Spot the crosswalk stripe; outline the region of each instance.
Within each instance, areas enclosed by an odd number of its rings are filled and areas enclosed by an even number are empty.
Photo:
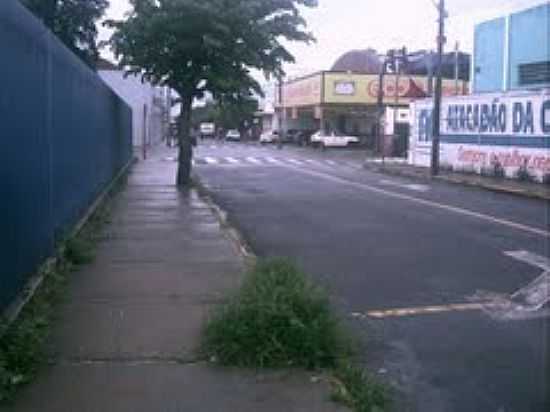
[[[337,163],[331,160],[326,160],[326,164],[327,163],[332,166],[335,166],[336,164]]]
[[[303,165],[303,163],[295,159],[287,159],[288,162],[298,165]]]
[[[247,161],[251,163],[258,164],[262,164],[260,163],[262,162],[257,159],[253,157],[247,157],[246,160]]]
[[[272,157],[267,157],[266,160],[270,163],[276,164],[280,164],[282,163],[278,160]]]
[[[226,159],[229,163],[234,164],[240,163],[240,161],[239,160],[232,157],[225,157],[225,161]]]
[[[219,164],[218,159],[211,157],[204,157],[204,160],[209,164]]]

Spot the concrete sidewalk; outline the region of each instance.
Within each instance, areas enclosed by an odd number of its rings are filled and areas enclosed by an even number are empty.
[[[348,410],[329,402],[329,386],[325,379],[312,379],[312,374],[297,372],[260,373],[219,368],[199,358],[197,351],[201,329],[209,311],[221,301],[225,293],[238,286],[245,264],[237,246],[226,234],[209,206],[193,192],[179,192],[173,185],[176,163],[168,158],[175,156],[175,151],[158,147],[147,160],[136,164],[128,180],[128,187],[114,200],[112,222],[104,231],[94,263],[72,275],[67,301],[60,307],[49,348],[53,364],[44,369],[34,384],[22,391],[11,411],[91,412],[186,411],[274,411],[341,411]]]

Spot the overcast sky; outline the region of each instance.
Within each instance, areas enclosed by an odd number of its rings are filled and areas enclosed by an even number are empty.
[[[432,0],[319,0],[319,8],[303,11],[309,28],[317,38],[317,43],[311,45],[291,44],[290,49],[296,57],[296,64],[286,67],[289,75],[301,75],[309,72],[328,69],[341,54],[353,49],[374,48],[382,52],[389,48],[406,46],[411,50],[435,48],[437,10]],[[460,43],[462,50],[472,51],[474,25],[481,21],[502,15],[510,11],[548,2],[550,0],[446,0],[449,17],[447,24],[448,49],[453,49],[456,42]],[[127,0],[110,0],[111,6],[108,12],[108,18],[122,18],[129,6]],[[102,40],[109,34],[101,28]]]

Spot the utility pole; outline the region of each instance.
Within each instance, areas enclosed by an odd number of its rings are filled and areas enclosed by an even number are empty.
[[[444,0],[440,0],[438,7],[439,20],[438,23],[439,28],[438,32],[437,43],[436,86],[435,91],[433,117],[433,134],[431,160],[431,175],[436,177],[439,173],[440,149],[440,131],[442,88],[442,62],[444,45],[446,41],[445,36],[445,23],[446,13]]]
[[[286,122],[286,108],[283,103],[283,80],[280,75],[278,78],[278,91],[279,109],[280,107],[279,114],[279,130],[277,142],[277,147],[280,151],[283,147],[283,135]]]
[[[457,41],[455,45],[455,69],[454,73],[455,77],[455,95],[459,96],[459,51],[460,45],[458,41]]]
[[[382,118],[384,110],[383,104],[384,102],[384,79],[386,71],[387,56],[384,56],[381,65],[379,73],[378,88],[377,100],[376,133],[376,140],[377,152],[382,155],[382,158],[384,158],[384,148],[382,130]]]

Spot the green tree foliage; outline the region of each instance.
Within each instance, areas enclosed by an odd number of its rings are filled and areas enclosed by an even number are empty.
[[[54,34],[58,36],[63,43],[90,66],[94,68],[99,56],[98,49],[96,40],[98,35],[96,23],[103,15],[108,5],[108,0],[21,0],[23,4],[31,10]]]
[[[194,107],[192,111],[192,118],[191,122],[193,127],[197,127],[204,122],[213,122],[218,127],[225,129],[244,129],[253,122],[255,112],[258,110],[259,105],[258,100],[252,97],[247,98],[242,97],[237,99],[230,99],[226,101],[223,99],[213,102],[208,102],[203,106]]]
[[[132,73],[139,73],[152,82],[169,86],[178,92],[181,98],[180,133],[180,152],[177,185],[185,185],[189,181],[192,152],[189,136],[192,103],[194,98],[201,98],[208,90],[217,101],[238,101],[254,92],[261,94],[261,87],[251,74],[250,69],[257,69],[268,75],[283,76],[282,63],[295,60],[283,44],[283,40],[308,42],[314,39],[305,29],[306,24],[300,13],[300,7],[315,7],[318,0],[130,0],[133,10],[125,21],[112,21],[108,24],[116,29],[111,41],[115,54],[120,58],[120,63]]]
[[[258,110],[258,101],[250,96],[250,98],[242,97],[239,99],[231,99],[228,101],[221,100],[217,106],[217,112],[216,121],[219,126],[226,129],[243,129],[252,123],[254,117],[254,113]]]

